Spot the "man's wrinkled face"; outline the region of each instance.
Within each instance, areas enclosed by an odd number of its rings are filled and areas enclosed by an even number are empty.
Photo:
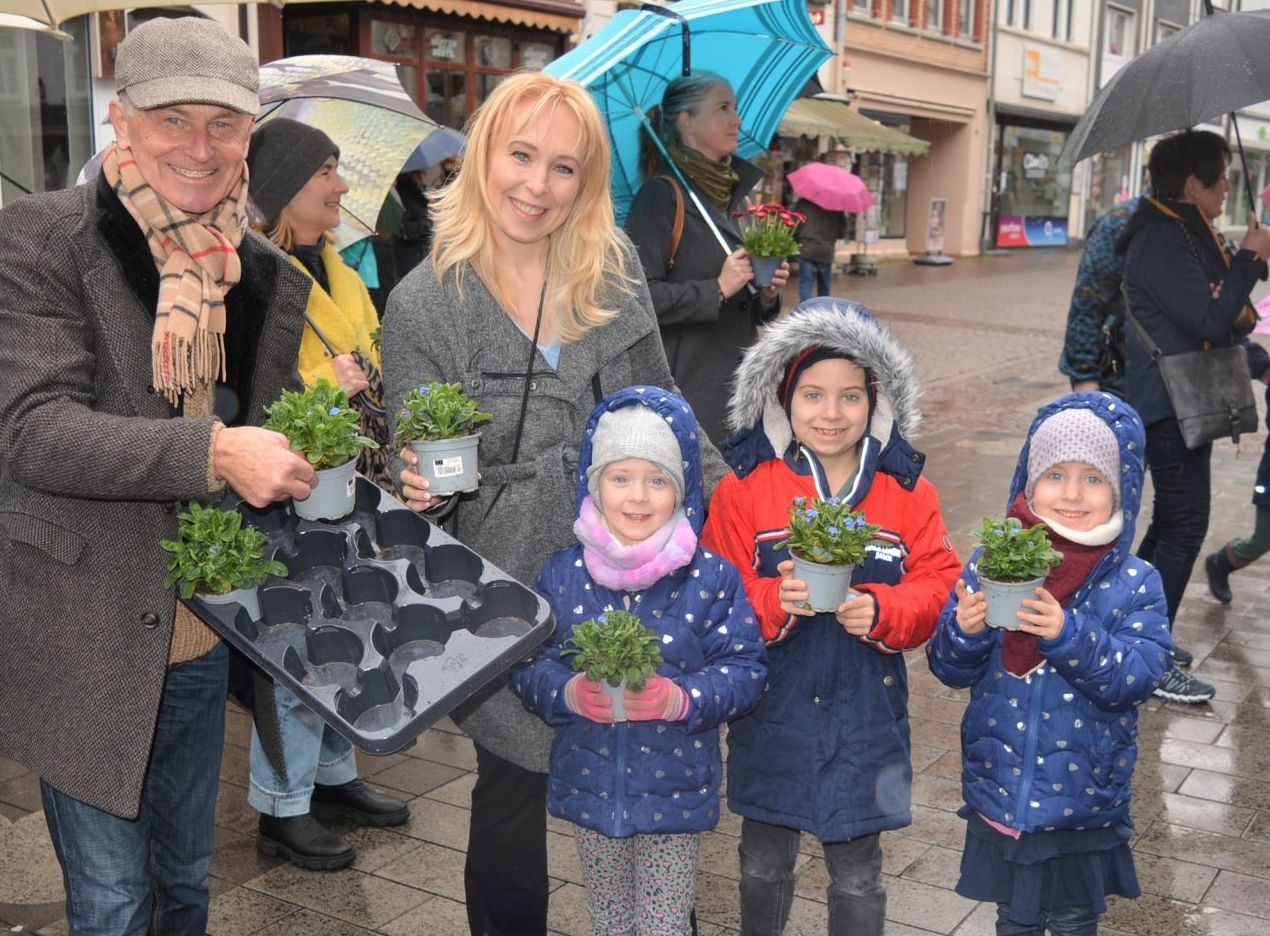
[[[110,103],[110,118],[120,145],[130,150],[143,177],[168,204],[191,214],[203,214],[224,200],[242,175],[254,119],[249,115],[217,105],[180,104],[148,110],[132,109],[128,113],[118,100]]]

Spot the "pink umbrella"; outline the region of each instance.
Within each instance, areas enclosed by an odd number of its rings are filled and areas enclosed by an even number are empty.
[[[1260,194],[1260,200],[1266,207],[1270,207],[1270,185],[1263,188]]]
[[[812,202],[825,210],[861,213],[874,204],[874,200],[863,180],[843,168],[820,162],[811,162],[788,174],[787,178],[796,195]]]

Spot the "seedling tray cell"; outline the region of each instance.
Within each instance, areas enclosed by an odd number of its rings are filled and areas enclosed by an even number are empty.
[[[267,536],[266,554],[287,566],[288,578],[271,577],[257,589],[262,612],[256,622],[240,604],[211,605],[196,596],[188,603],[203,620],[280,683],[286,686],[352,744],[372,754],[399,751],[427,728],[523,658],[550,634],[555,621],[545,600],[359,475],[354,513],[340,522],[316,522],[296,517],[289,502],[258,510],[228,493],[221,507],[241,512],[245,522]]]

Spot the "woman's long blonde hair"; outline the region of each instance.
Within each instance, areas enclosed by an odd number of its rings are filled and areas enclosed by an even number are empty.
[[[557,107],[566,107],[579,123],[580,186],[572,211],[562,226],[550,237],[547,276],[549,299],[543,306],[552,331],[565,343],[577,341],[591,329],[609,321],[617,311],[599,306],[601,292],[614,285],[629,293],[635,283],[625,269],[609,189],[611,155],[605,124],[590,94],[579,83],[537,72],[521,72],[504,79],[476,112],[468,125],[468,143],[458,175],[433,199],[434,236],[431,257],[439,283],[451,270],[461,291],[463,267],[474,264],[496,300],[509,312],[517,306],[501,272],[492,229],[495,210],[485,188],[492,151],[516,129],[510,125],[515,109],[524,102],[533,103],[525,123],[530,124]]]

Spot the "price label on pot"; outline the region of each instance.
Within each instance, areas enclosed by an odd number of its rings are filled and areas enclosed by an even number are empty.
[[[457,456],[434,459],[432,465],[432,469],[434,477],[439,478],[446,478],[463,474],[463,462],[461,457]]]

